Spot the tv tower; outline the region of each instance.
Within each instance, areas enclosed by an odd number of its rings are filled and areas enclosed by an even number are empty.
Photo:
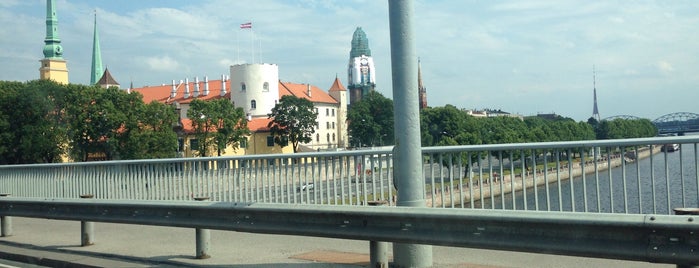
[[[598,109],[596,91],[596,84],[595,71],[595,67],[593,64],[593,98],[594,102],[593,109],[593,113],[592,117],[598,121],[599,122],[600,121],[600,117]]]

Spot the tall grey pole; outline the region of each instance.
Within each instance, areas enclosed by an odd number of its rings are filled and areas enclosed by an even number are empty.
[[[413,0],[389,0],[389,14],[392,76],[395,118],[394,129],[395,140],[394,155],[395,160],[394,171],[394,182],[397,189],[397,206],[420,207],[426,207],[424,193],[425,193],[422,163],[417,76],[417,60],[413,24]],[[432,255],[432,246],[394,243],[393,247],[394,263],[396,267],[429,267],[433,266]],[[409,228],[408,222],[404,228]]]

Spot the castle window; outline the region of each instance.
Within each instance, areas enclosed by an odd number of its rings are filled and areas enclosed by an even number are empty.
[[[332,129],[335,129],[335,122],[332,122]]]
[[[335,116],[335,109],[334,108],[330,110],[332,110],[332,116]]]
[[[332,141],[335,142],[336,138],[335,134],[333,132],[332,137]]]
[[[316,133],[316,142],[319,142],[319,139],[320,137],[318,133]]]
[[[268,82],[264,82],[263,87],[263,91],[269,91],[269,84]]]
[[[251,100],[251,109],[256,109],[256,101],[255,100]]]
[[[326,136],[327,141],[329,144],[330,140],[330,136],[329,132]]]
[[[329,110],[330,109],[326,108],[326,116],[329,116]]]
[[[241,91],[246,91],[246,84],[243,82],[241,82]]]
[[[326,122],[326,129],[330,129],[330,122]]]

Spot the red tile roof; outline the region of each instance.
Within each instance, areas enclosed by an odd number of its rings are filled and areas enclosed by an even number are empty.
[[[174,98],[170,98],[172,86],[171,84],[156,86],[148,86],[140,88],[135,88],[131,91],[136,91],[143,95],[143,99],[145,103],[149,103],[153,101],[169,104],[174,102],[183,103],[188,103],[195,99],[193,96],[195,88],[195,83],[191,81],[189,82],[190,90],[190,94],[189,98],[184,99],[184,92],[186,87],[184,83],[176,85],[176,95]],[[221,98],[230,98],[230,80],[226,82],[226,93],[224,96],[220,96],[221,90],[221,79],[217,80],[209,80],[209,94],[206,96],[203,95],[204,91],[204,82],[200,81],[199,95],[196,99],[205,100],[211,100]]]
[[[325,103],[336,104],[339,102],[333,98],[326,92],[322,90],[315,86],[307,84],[299,84],[287,82],[279,82],[279,96],[280,98],[285,95],[293,95],[299,98],[304,98],[309,100],[315,103]],[[308,92],[309,86],[311,93],[309,97]]]
[[[346,91],[345,87],[342,84],[340,80],[336,77],[336,78],[333,83],[329,90],[329,92],[338,91]]]
[[[248,127],[251,132],[266,132],[270,130],[268,126],[269,122],[273,121],[271,120],[273,119],[263,118],[255,118],[249,121],[248,122]]]

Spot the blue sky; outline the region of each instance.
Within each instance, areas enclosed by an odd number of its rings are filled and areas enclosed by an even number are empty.
[[[525,115],[554,112],[580,121],[590,118],[592,111],[592,70],[595,65],[598,103],[601,116],[630,115],[653,119],[672,112],[699,112],[699,35],[699,1],[507,1],[415,0],[415,30],[417,55],[421,58],[423,79],[428,91],[429,106],[451,105],[469,109],[492,108]],[[207,76],[215,80],[228,71],[228,65],[253,61],[253,46],[255,61],[278,64],[282,81],[313,84],[327,90],[337,75],[346,86],[350,41],[355,27],[362,27],[367,35],[377,69],[377,90],[388,97],[392,96],[387,2],[371,0],[267,0],[245,1],[207,0],[193,1],[171,0],[57,0],[59,31],[73,84],[89,82],[94,10],[97,10],[103,63],[125,88],[132,81],[136,87],[169,83],[173,80]],[[8,26],[0,28],[0,80],[32,80],[37,78],[45,33],[45,0],[1,0],[0,5],[0,24]],[[254,44],[251,31],[239,29],[239,24],[253,22]]]

